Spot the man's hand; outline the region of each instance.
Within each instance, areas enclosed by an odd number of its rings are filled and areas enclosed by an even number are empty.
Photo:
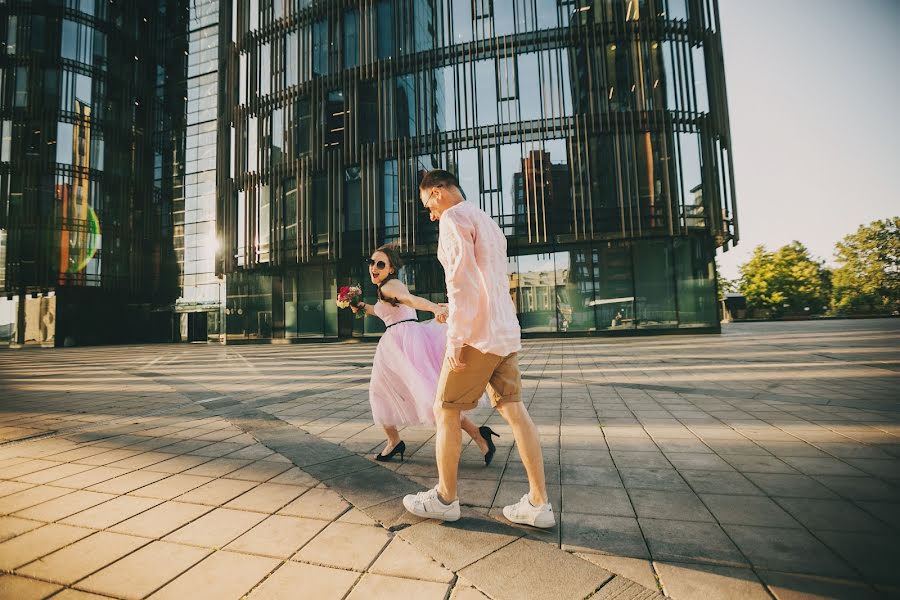
[[[453,372],[458,372],[462,370],[466,367],[466,364],[461,360],[462,348],[448,348],[447,357],[450,367]]]

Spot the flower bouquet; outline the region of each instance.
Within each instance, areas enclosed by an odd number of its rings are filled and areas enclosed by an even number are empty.
[[[362,291],[360,286],[342,286],[339,290],[336,300],[336,303],[339,308],[358,307],[362,298]],[[356,318],[365,318],[365,310],[356,310]]]

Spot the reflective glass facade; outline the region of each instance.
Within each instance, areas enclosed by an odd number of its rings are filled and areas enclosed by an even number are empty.
[[[177,295],[177,264],[173,243],[173,201],[183,193],[184,138],[186,41],[187,1],[113,2],[106,0],[10,0],[0,3],[0,251],[0,291],[6,303],[16,299],[22,340],[60,345],[134,340],[171,339],[171,315],[153,309],[172,303]]]
[[[217,129],[219,82],[219,0],[193,0],[189,7],[187,68],[186,73],[186,114],[184,184],[174,199],[173,226],[175,253],[178,264],[180,295],[175,303],[179,339],[183,341],[218,340],[221,332],[222,305],[224,298],[224,282],[215,274],[215,260],[218,244],[215,230],[216,214]]]
[[[227,277],[226,334],[229,340],[351,336],[379,332],[377,319],[353,320],[348,311],[338,312],[333,302],[337,286],[367,281],[363,260],[380,243],[397,242],[409,263],[401,275],[416,294],[444,301],[443,272],[435,257],[436,228],[417,201],[418,171],[439,167],[458,173],[465,195],[494,217],[509,241],[509,287],[525,333],[593,332],[677,328],[718,328],[714,251],[737,241],[728,115],[715,0],[348,0],[330,3],[301,0],[237,0],[219,13],[227,76],[220,100],[218,205],[219,271]]]

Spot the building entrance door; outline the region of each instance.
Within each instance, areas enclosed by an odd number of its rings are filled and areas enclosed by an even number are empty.
[[[193,312],[188,314],[188,342],[203,341],[207,341],[207,322],[208,316],[206,312]]]

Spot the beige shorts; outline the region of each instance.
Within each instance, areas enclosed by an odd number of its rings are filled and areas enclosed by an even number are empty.
[[[455,372],[450,369],[448,360],[445,356],[437,387],[436,402],[446,408],[469,410],[475,408],[483,393],[487,390],[492,406],[507,402],[521,402],[521,379],[516,352],[503,357],[489,353],[483,353],[470,346],[463,346],[460,359],[466,366],[461,371]]]

